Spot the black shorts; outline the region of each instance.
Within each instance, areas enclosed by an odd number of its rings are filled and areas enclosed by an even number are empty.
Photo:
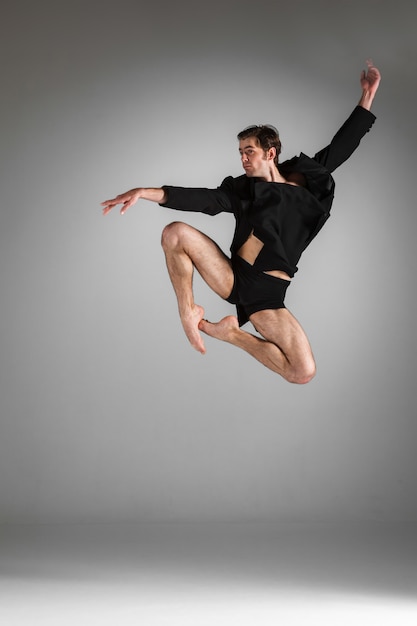
[[[286,291],[291,281],[276,277],[254,268],[252,265],[237,255],[232,257],[232,266],[234,273],[235,280],[231,294],[225,299],[230,303],[236,305],[239,324],[240,327],[249,320],[250,315],[260,310],[285,308],[284,302]]]

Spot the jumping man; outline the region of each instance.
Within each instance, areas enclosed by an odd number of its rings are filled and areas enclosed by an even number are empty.
[[[270,125],[250,126],[238,134],[240,157],[245,174],[236,178],[227,176],[217,189],[165,186],[158,188],[135,188],[102,203],[104,216],[121,203],[121,215],[140,198],[156,202],[169,208],[215,215],[221,212],[233,213],[237,221],[229,259],[212,239],[186,223],[176,221],[165,227],[161,238],[168,270],[177,298],[180,317],[186,335],[194,348],[204,354],[205,346],[200,332],[235,345],[290,382],[302,384],[309,382],[315,376],[316,366],[308,338],[299,323],[284,305],[285,293],[297,269],[297,264],[303,252],[328,219],[334,195],[334,182],[331,173],[351,156],[376,119],[370,109],[380,81],[380,71],[368,60],[368,68],[362,72],[360,79],[362,94],[358,104],[327,147],[318,152],[311,158],[302,153],[298,156],[279,164],[281,145],[277,130]],[[230,315],[214,324],[204,319],[204,309],[194,302],[192,283],[194,267],[217,295],[237,306],[237,317]],[[250,320],[260,337],[241,329]]]

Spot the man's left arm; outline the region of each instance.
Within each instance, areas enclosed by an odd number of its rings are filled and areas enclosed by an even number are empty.
[[[325,167],[328,171],[332,172],[350,157],[359,144],[364,135],[370,130],[376,118],[370,110],[381,79],[380,71],[375,67],[371,61],[368,61],[368,70],[361,73],[360,82],[362,89],[362,94],[358,104],[352,113],[333,138],[331,142],[327,147],[315,154],[313,158],[319,163]]]

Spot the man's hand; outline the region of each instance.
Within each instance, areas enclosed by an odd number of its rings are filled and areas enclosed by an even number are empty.
[[[120,214],[123,215],[128,208],[135,204],[140,197],[141,197],[139,188],[135,188],[117,196],[115,198],[107,200],[101,203],[101,206],[103,206],[103,215],[107,214],[116,206],[120,204],[124,205],[120,208]]]
[[[367,60],[368,70],[363,70],[360,78],[360,82],[362,89],[362,95],[358,104],[369,111],[370,109],[381,79],[381,75],[378,69],[373,64],[372,60]]]
[[[380,72],[373,64],[372,60],[367,60],[368,69],[367,71],[363,70],[361,74],[360,81],[362,89],[370,95],[374,96],[378,88],[381,78]]]
[[[154,202],[163,203],[166,199],[166,194],[163,188],[134,188],[109,200],[107,200],[101,203],[103,207],[103,215],[107,214],[117,205],[122,204],[120,214],[123,215],[127,209],[134,205],[140,198]]]

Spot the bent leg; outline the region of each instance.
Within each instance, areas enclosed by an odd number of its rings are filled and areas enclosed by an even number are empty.
[[[309,382],[314,376],[316,371],[314,359],[310,345],[304,330],[292,314],[286,308],[258,311],[250,316],[250,320],[263,339],[240,329],[235,317],[228,316],[215,325],[202,319],[199,326],[202,331],[211,336],[225,341],[242,349],[273,371],[279,374],[289,382],[303,384]]]
[[[203,307],[195,304],[192,285],[194,266],[207,284],[222,298],[227,298],[232,291],[234,279],[230,259],[225,255],[214,241],[198,230],[182,222],[175,222],[166,226],[162,234],[162,246],[165,254],[168,271],[177,297],[179,313],[184,330],[192,346],[201,353],[205,354],[205,346],[198,327],[204,315]]]

